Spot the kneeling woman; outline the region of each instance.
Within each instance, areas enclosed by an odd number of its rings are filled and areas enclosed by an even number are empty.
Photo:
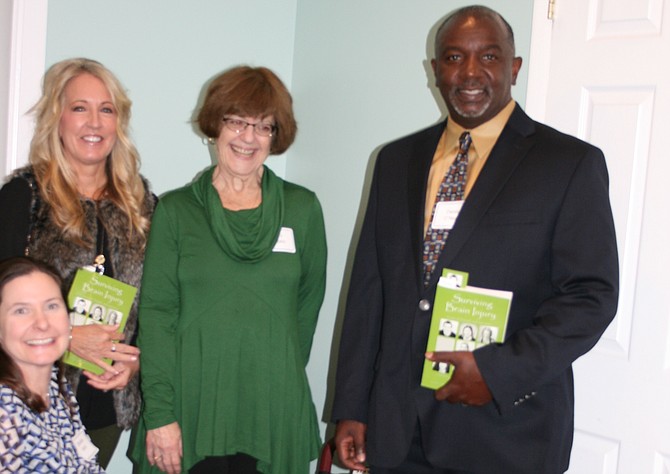
[[[55,365],[68,347],[70,332],[69,316],[62,291],[60,277],[48,266],[25,257],[17,257],[2,261],[0,267],[0,472],[32,472],[97,473],[104,472],[96,462],[97,449],[91,442],[83,427],[74,397],[62,374],[62,368]]]

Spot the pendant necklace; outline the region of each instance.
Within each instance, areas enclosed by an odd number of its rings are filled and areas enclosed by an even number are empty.
[[[96,216],[97,226],[96,249],[96,256],[94,259],[93,268],[95,272],[101,274],[101,275],[105,273],[105,265],[106,259],[104,253],[106,246],[106,234],[105,229],[103,224],[98,216]]]

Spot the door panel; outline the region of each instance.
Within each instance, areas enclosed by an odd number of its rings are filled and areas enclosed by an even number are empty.
[[[604,150],[610,175],[610,190],[620,255],[621,293],[617,317],[595,348],[575,363],[576,405],[576,430],[570,470],[572,474],[606,474],[670,473],[670,264],[669,240],[670,187],[667,183],[670,172],[670,88],[670,6],[666,0],[555,0],[553,21],[546,18],[546,1],[536,1],[531,52],[527,109],[536,119],[597,145]]]

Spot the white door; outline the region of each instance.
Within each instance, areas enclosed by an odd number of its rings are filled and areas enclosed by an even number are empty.
[[[621,290],[618,315],[596,347],[575,364],[576,428],[570,474],[670,474],[670,10],[669,0],[535,0],[527,109],[535,118],[601,147],[605,153],[610,174],[611,198],[615,219],[620,256]],[[547,20],[548,3],[553,3],[553,20]]]

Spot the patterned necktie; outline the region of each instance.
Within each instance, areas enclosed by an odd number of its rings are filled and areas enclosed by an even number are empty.
[[[452,163],[439,187],[435,203],[431,216],[431,222],[427,230],[424,241],[423,257],[424,281],[424,286],[428,285],[431,275],[434,270],[439,257],[444,245],[449,232],[449,229],[433,229],[432,226],[436,208],[438,203],[444,201],[450,201],[463,200],[464,196],[466,180],[468,159],[468,151],[472,141],[470,134],[468,131],[462,133],[459,139],[459,151],[453,163]]]

